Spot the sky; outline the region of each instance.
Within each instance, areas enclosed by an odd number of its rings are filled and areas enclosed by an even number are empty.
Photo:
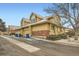
[[[53,4],[48,3],[50,4],[46,3],[0,3],[0,18],[3,19],[3,20],[7,26],[10,25],[19,26],[20,24],[20,22],[23,17],[28,18],[29,18],[31,13],[33,12],[44,17],[49,15],[45,12],[44,13],[44,9],[52,5]]]

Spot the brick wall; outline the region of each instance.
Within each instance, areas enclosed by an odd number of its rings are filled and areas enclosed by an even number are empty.
[[[47,30],[42,30],[38,31],[32,31],[32,35],[35,36],[48,36],[49,35],[49,31]]]

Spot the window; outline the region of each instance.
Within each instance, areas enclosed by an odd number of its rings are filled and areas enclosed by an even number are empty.
[[[53,25],[51,25],[51,31],[52,29],[55,34],[55,26]]]
[[[35,16],[32,16],[31,18],[31,22],[34,23],[35,23]]]

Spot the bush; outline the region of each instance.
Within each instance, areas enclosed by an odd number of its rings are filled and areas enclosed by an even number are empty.
[[[70,36],[68,37],[71,37],[75,35],[75,33],[71,31],[66,33],[66,34]]]
[[[67,39],[67,36],[65,34],[61,34],[59,35],[50,35],[46,38],[49,40],[58,40],[63,39]]]

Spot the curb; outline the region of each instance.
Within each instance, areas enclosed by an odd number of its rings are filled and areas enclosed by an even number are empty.
[[[72,44],[61,42],[57,42],[50,40],[41,39],[41,41],[49,42],[50,43],[61,44],[68,46],[77,47],[79,47],[79,44],[74,44],[70,43]],[[40,40],[39,38],[33,38],[32,36],[33,39]]]

